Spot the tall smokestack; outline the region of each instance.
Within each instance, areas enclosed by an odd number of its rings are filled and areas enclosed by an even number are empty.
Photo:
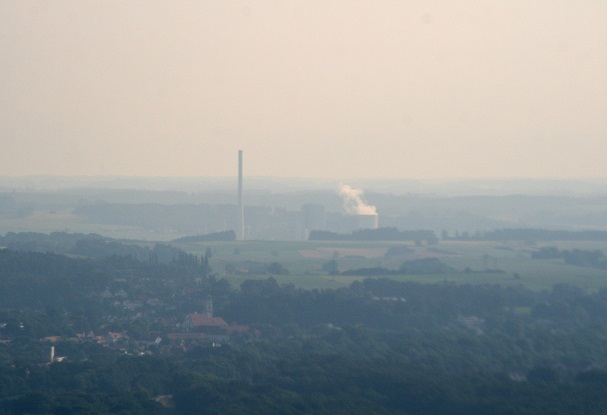
[[[244,216],[243,193],[243,151],[239,149],[238,154],[238,206],[240,219],[239,220],[239,228],[237,234],[237,240],[244,240],[244,231],[245,227],[244,222]]]

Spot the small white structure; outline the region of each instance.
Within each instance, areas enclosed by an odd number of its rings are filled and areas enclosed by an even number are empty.
[[[55,356],[55,350],[54,346],[51,346],[50,355],[50,360],[49,364],[51,364],[57,362],[61,362],[66,359],[66,356]]]

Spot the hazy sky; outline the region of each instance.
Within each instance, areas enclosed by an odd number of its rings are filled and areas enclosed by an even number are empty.
[[[385,0],[186,1],[0,0],[0,175],[127,175],[150,176],[236,176],[237,150],[244,149],[246,174],[259,176],[348,178],[607,177],[607,0],[438,1]]]

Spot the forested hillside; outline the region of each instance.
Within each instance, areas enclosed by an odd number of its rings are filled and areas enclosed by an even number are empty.
[[[381,278],[360,280],[343,289],[307,290],[280,284],[273,278],[248,280],[236,287],[212,272],[212,254],[200,257],[166,246],[147,249],[148,256],[139,258],[125,246],[125,255],[92,257],[0,249],[0,414],[223,414],[260,413],[313,414],[423,414],[505,414],[570,413],[601,414],[607,407],[607,289],[589,293],[570,285],[556,285],[550,291],[536,292],[514,285],[435,283],[402,282]],[[212,314],[208,328],[191,325],[203,312]],[[172,252],[164,261],[150,254]]]

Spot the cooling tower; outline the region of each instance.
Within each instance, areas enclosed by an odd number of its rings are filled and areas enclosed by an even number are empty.
[[[378,215],[376,214],[361,214],[357,215],[357,224],[359,229],[377,229],[378,227]]]

